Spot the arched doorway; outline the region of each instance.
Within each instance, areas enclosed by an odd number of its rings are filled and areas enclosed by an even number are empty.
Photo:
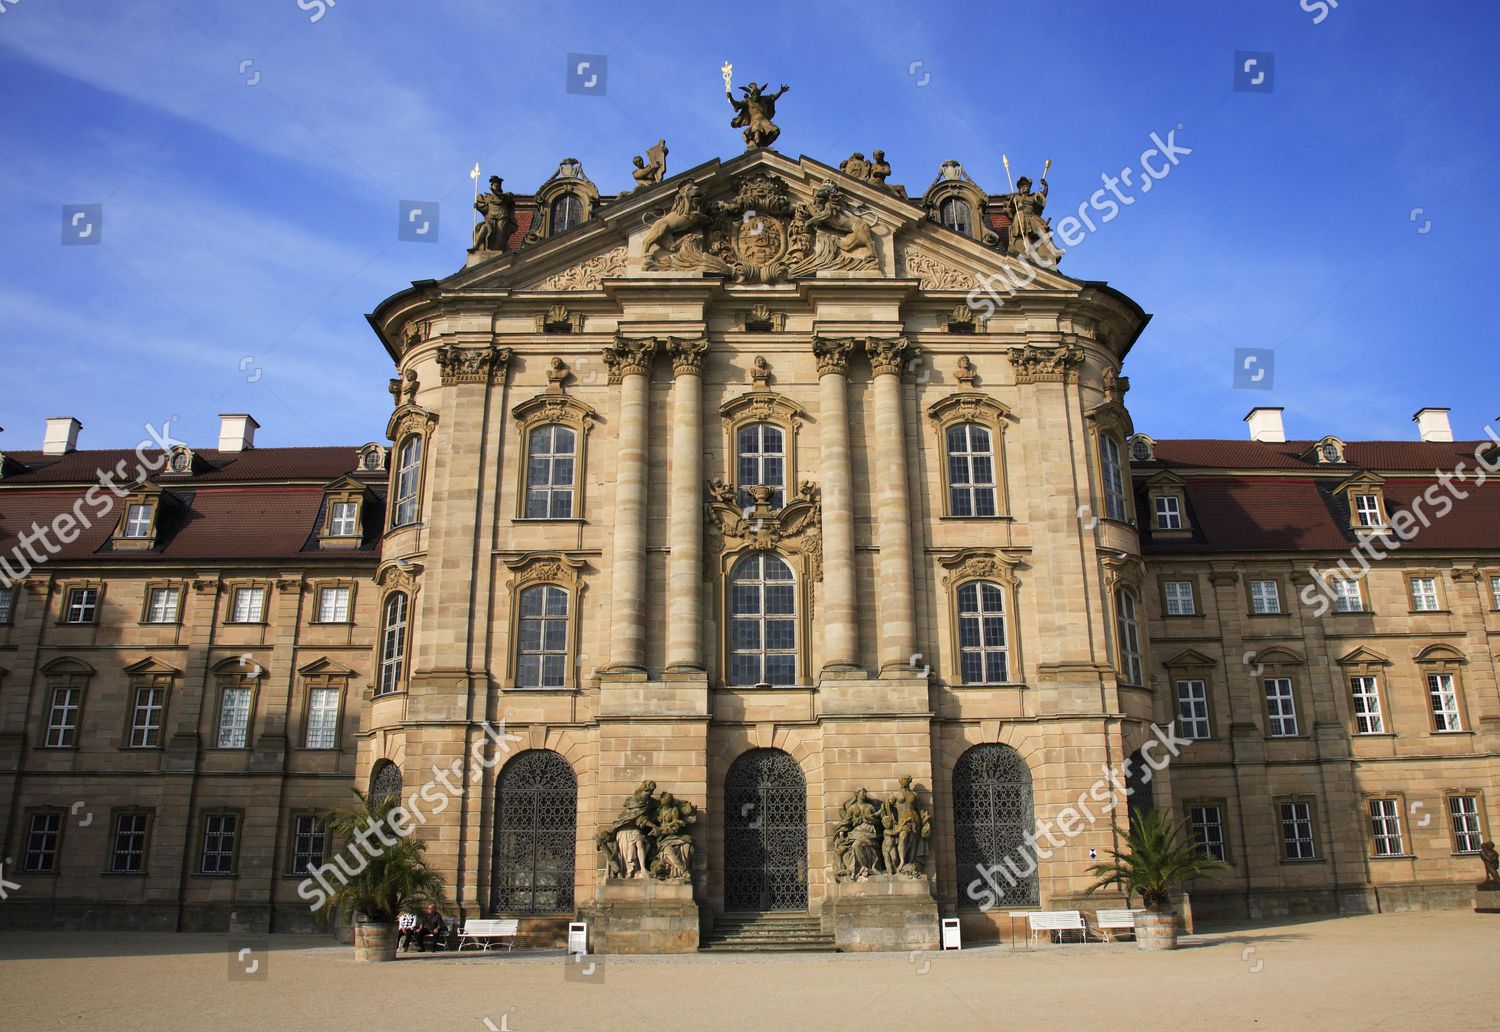
[[[392,761],[384,759],[377,762],[372,771],[368,795],[372,807],[389,798],[394,798],[399,802],[403,786],[401,769]]]
[[[576,843],[577,779],[571,767],[561,755],[550,750],[527,750],[512,758],[501,771],[497,785],[492,870],[491,911],[508,914],[571,914],[574,909],[573,896]]]
[[[725,911],[730,912],[786,910],[807,911],[807,839],[806,784],[799,764],[787,753],[774,749],[754,749],[737,758],[726,775],[724,801]]]
[[[978,879],[996,887],[1002,906],[1036,905],[1040,902],[1035,850],[1027,846],[1025,835],[1034,829],[1033,783],[1028,765],[1016,751],[1005,745],[991,744],[972,747],[960,757],[953,771],[954,822],[956,862],[961,907],[978,904],[963,889]]]

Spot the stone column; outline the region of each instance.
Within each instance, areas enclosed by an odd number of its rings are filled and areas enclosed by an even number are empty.
[[[879,602],[879,660],[881,676],[897,675],[909,670],[912,655],[917,651],[908,474],[904,441],[901,389],[904,367],[919,350],[904,337],[869,338],[865,343],[872,367],[877,436],[870,447],[877,497],[877,541],[879,552],[877,595]]]
[[[830,673],[859,671],[853,517],[853,490],[847,397],[847,362],[854,340],[818,338],[812,343],[819,375],[820,407],[819,416],[823,554],[823,670]]]
[[[708,339],[687,340],[671,337],[666,349],[672,360],[674,377],[669,509],[668,620],[666,639],[666,668],[670,671],[704,671],[702,640],[703,612],[703,513],[702,370]]]
[[[655,338],[616,338],[614,344],[604,349],[603,358],[609,370],[609,384],[620,386],[619,430],[614,470],[616,492],[614,538],[611,558],[612,584],[610,669],[615,672],[645,672],[645,569],[650,371],[657,345]]]

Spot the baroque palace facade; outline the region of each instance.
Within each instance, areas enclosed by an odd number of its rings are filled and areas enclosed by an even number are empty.
[[[335,856],[318,816],[357,789],[409,798],[462,915],[516,916],[543,939],[583,912],[607,924],[656,907],[649,878],[631,898],[608,896],[612,822],[646,780],[692,807],[689,886],[659,904],[711,938],[727,912],[801,912],[848,949],[935,939],[937,914],[960,916],[969,935],[1003,935],[1010,911],[1083,905],[1092,853],[1116,847],[1126,795],[1183,817],[1229,870],[1191,895],[1199,917],[1467,904],[1499,791],[1500,699],[1490,641],[1500,630],[1500,488],[1471,486],[1390,556],[1362,571],[1349,549],[1393,526],[1479,445],[1452,443],[1441,409],[1420,413],[1421,441],[1284,441],[1279,410],[1255,410],[1252,441],[1154,441],[1133,429],[1120,367],[1149,317],[1111,286],[1068,278],[1034,251],[1045,194],[986,195],[951,161],[920,198],[888,183],[882,154],[833,167],[772,151],[751,118],[745,155],[666,177],[661,145],[628,193],[604,198],[572,160],[530,197],[488,192],[467,267],[392,295],[368,318],[397,369],[386,442],[341,448],[255,449],[249,416],[226,416],[218,448],[173,447],[100,518],[60,539],[0,590],[0,808],[10,924],[295,930],[311,927],[306,875]],[[77,511],[98,476],[132,453],[76,450],[77,421],[52,420],[43,450],[5,454],[0,475],[0,557],[22,563],[21,535]],[[891,861],[861,860],[847,803],[863,788],[877,805],[900,797],[910,775],[923,831]],[[839,908],[866,906],[933,925],[916,937],[837,927]],[[975,282],[1009,283],[1003,303],[973,304]],[[1043,820],[1038,862],[1026,863],[1025,833]],[[1016,879],[981,877],[1020,853]]]

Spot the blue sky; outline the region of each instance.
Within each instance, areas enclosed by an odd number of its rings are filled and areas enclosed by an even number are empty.
[[[439,278],[459,268],[467,240],[473,162],[527,193],[572,155],[607,194],[629,185],[630,157],[665,136],[673,171],[740,152],[717,69],[732,59],[737,79],[792,84],[779,109],[780,151],[835,163],[854,151],[886,150],[895,181],[920,194],[949,157],[994,193],[1006,188],[1001,153],[1034,178],[1048,157],[1054,224],[1169,129],[1193,154],[1066,256],[1064,273],[1111,282],[1156,316],[1126,364],[1137,428],[1156,437],[1243,437],[1242,415],[1254,404],[1284,405],[1291,436],[1413,439],[1412,412],[1425,405],[1451,406],[1457,436],[1472,439],[1500,410],[1486,358],[1494,351],[1487,246],[1500,236],[1489,190],[1500,145],[1496,114],[1500,12],[1492,4],[1271,0],[1225,2],[912,4],[887,2],[542,4],[296,0],[99,3],[80,0],[0,0],[1,223],[0,314],[11,386],[0,403],[0,451],[40,447],[44,416],[78,415],[86,448],[134,444],[144,422],[180,416],[180,438],[211,447],[220,411],[251,411],[263,425],[258,444],[356,444],[382,437],[391,365],[362,316],[412,279]],[[441,202],[437,244],[397,241],[400,200]],[[63,206],[102,203],[100,246],[61,246]],[[566,91],[568,53],[607,55],[605,93],[579,96]],[[1274,350],[1273,389],[1234,388],[1234,348]],[[1270,93],[1233,90],[1236,51],[1274,54]]]

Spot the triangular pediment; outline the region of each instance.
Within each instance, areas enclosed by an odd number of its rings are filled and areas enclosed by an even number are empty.
[[[336,661],[326,657],[322,657],[298,669],[299,674],[305,676],[324,675],[349,677],[355,674],[354,670]]]
[[[1216,660],[1192,648],[1187,648],[1177,653],[1163,662],[1163,666],[1170,669],[1181,668],[1208,667],[1219,665]]]
[[[124,673],[134,676],[144,676],[161,674],[176,675],[182,673],[178,669],[170,666],[153,657],[149,657],[124,668]]]
[[[1390,661],[1387,657],[1365,646],[1359,646],[1338,659],[1336,662],[1341,665],[1389,665]]]

